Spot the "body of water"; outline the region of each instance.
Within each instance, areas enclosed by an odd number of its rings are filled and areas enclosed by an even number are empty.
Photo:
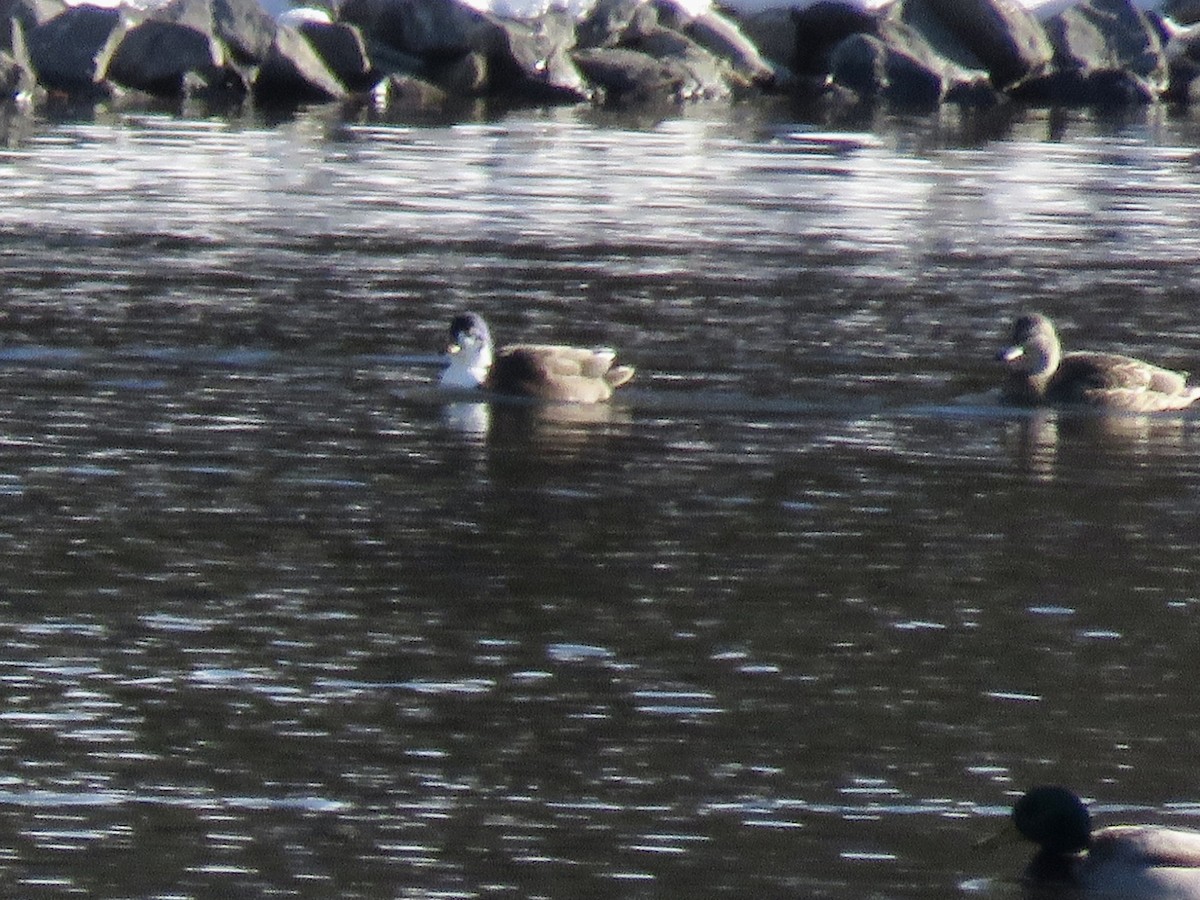
[[[1060,780],[1099,802],[1099,816],[1199,825],[1197,674],[1200,424],[1193,414],[1146,419],[1013,411],[996,404],[994,355],[1015,313],[1038,308],[1057,318],[1067,344],[1136,353],[1179,368],[1200,368],[1200,126],[1153,110],[1127,122],[1020,112],[1003,121],[895,120],[837,133],[727,107],[636,124],[561,111],[448,127],[348,124],[315,114],[274,126],[129,114],[86,124],[31,122],[0,156],[0,635],[0,890],[9,897],[919,898],[1015,897],[1026,848],[974,849],[1029,784]],[[468,307],[485,314],[499,338],[614,344],[639,373],[611,407],[451,403],[431,387],[450,315]]]

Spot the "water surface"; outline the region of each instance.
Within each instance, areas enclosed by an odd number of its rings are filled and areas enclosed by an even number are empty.
[[[0,623],[7,650],[0,661],[0,872],[11,896],[1013,898],[1024,849],[972,850],[1028,784],[1062,780],[1101,802],[1100,815],[1200,825],[1200,795],[1190,765],[1196,734],[1198,420],[1191,414],[1155,419],[1013,412],[995,404],[992,354],[1015,311],[1038,307],[1060,319],[1066,341],[1196,368],[1200,187],[1196,123],[1155,112],[1124,122],[1026,113],[998,122],[894,120],[860,132],[826,130],[738,109],[646,124],[555,111],[455,127],[346,123],[316,114],[278,125],[127,115],[89,123],[34,123],[0,158]],[[430,387],[449,315],[467,306],[486,314],[500,337],[613,344],[640,374],[617,404],[600,409],[449,402]]]

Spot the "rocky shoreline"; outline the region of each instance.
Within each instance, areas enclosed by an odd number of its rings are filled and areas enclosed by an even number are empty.
[[[952,103],[976,108],[1013,100],[1040,104],[1110,105],[1200,101],[1200,25],[1200,0],[1169,0],[1160,11],[1144,12],[1130,0],[1080,0],[1042,21],[1013,0],[897,0],[874,11],[840,0],[764,9],[749,15],[687,6],[675,0],[600,0],[580,19],[556,8],[529,20],[492,15],[457,0],[345,0],[335,11],[295,11],[276,20],[255,0],[171,0],[151,8],[69,5],[60,0],[0,0],[0,76],[9,102],[34,105],[56,97],[89,103],[129,94],[175,99],[249,100],[262,107],[285,107],[355,98],[401,112],[437,111],[483,97],[521,104],[591,104],[624,107],[770,94],[845,106],[878,103],[925,110]]]

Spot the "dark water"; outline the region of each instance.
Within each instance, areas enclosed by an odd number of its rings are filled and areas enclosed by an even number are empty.
[[[0,741],[0,893],[16,897],[739,897],[902,898],[1011,897],[1025,849],[972,850],[1027,784],[1063,780],[1100,803],[1101,815],[1200,825],[1197,586],[1200,420],[1018,415],[995,405],[991,356],[1013,311],[1037,306],[1061,319],[1066,340],[1200,369],[1200,126],[1156,111],[1129,122],[1023,113],[1004,123],[897,121],[839,134],[727,109],[647,126],[554,112],[459,128],[347,125],[316,115],[273,127],[131,115],[86,125],[31,123],[0,158]],[[449,403],[429,387],[448,314],[468,305],[488,315],[500,336],[612,343],[640,372],[620,403],[600,410]]]

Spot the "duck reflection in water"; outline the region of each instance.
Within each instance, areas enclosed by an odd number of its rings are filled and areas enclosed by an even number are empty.
[[[1112,353],[1086,352],[1063,353],[1055,327],[1048,317],[1037,313],[1022,316],[1016,321],[1008,344],[997,353],[997,359],[1004,364],[1007,375],[1003,390],[1005,402],[1026,406],[1061,405],[1070,404],[1117,412],[1150,413],[1184,409],[1200,397],[1200,388],[1187,386],[1185,373],[1169,370],[1135,358]]]
[[[1060,474],[1099,469],[1108,463],[1121,470],[1186,452],[1198,428],[1192,419],[1178,416],[1135,415],[1131,414],[1111,415],[1085,411],[1037,409],[1013,419],[1006,435],[1013,456],[1024,469],[1040,480],[1051,482]]]
[[[474,443],[488,443],[495,447],[518,444],[528,450],[550,451],[569,456],[603,436],[626,430],[632,419],[628,409],[610,404],[539,403],[502,398],[495,402],[454,402],[443,405],[442,421],[449,428]]]
[[[1126,900],[1200,900],[1200,831],[1152,825],[1118,825],[1092,829],[1089,810],[1075,793],[1061,786],[1039,786],[1025,793],[1012,808],[1012,824],[1020,835],[1040,848],[1022,875],[1028,897],[1122,898]]]

